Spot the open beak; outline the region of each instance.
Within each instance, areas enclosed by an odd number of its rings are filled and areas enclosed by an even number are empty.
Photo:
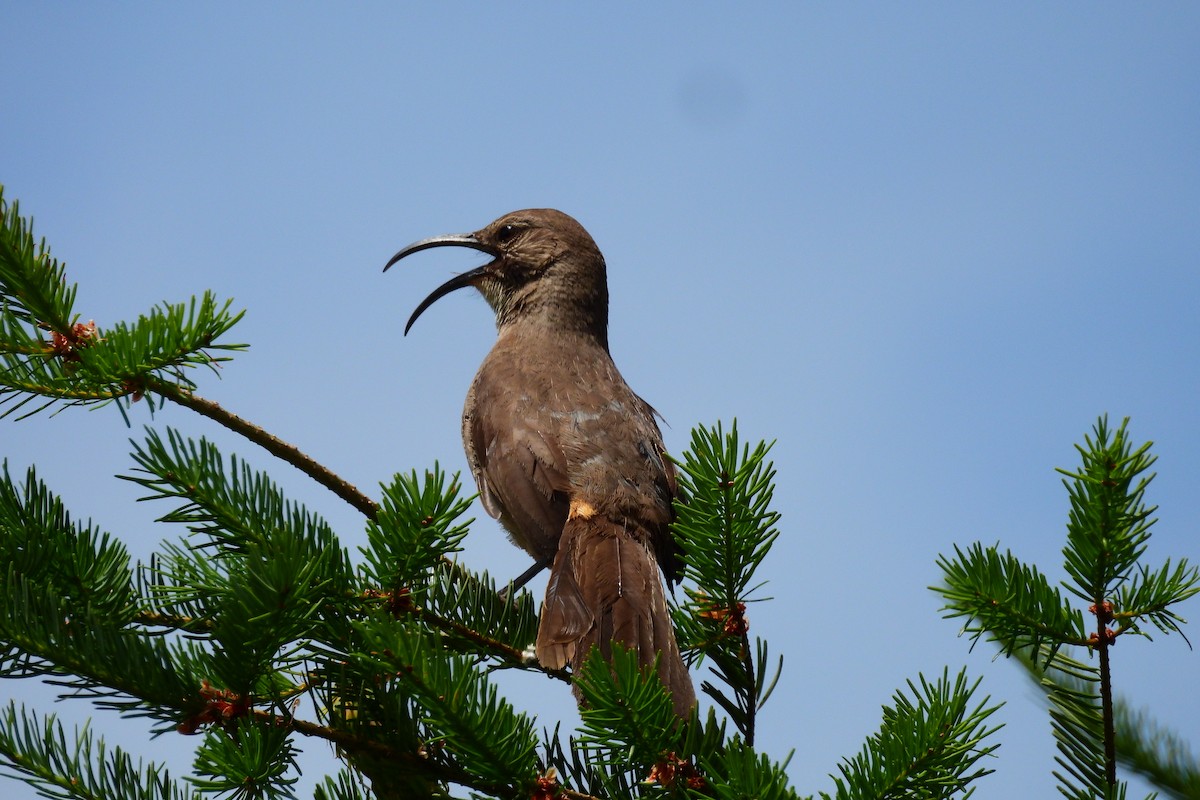
[[[473,234],[458,234],[437,236],[421,240],[407,246],[395,254],[384,267],[385,272],[404,257],[423,250],[446,246],[458,246],[478,250],[497,258],[499,253],[495,248],[482,242]],[[438,299],[460,288],[474,285],[486,272],[494,261],[452,278],[437,288],[419,304],[410,317],[404,329],[405,336],[419,316]]]

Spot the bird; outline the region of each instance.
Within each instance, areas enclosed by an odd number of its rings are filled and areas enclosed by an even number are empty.
[[[534,649],[539,664],[552,669],[570,668],[575,676],[594,647],[610,661],[613,641],[636,651],[642,667],[654,663],[678,718],[687,718],[697,699],[675,636],[662,577],[678,583],[683,567],[680,551],[670,531],[678,489],[674,467],[667,454],[653,408],[629,387],[611,357],[608,338],[608,292],[605,260],[592,237],[576,219],[556,209],[526,209],[505,214],[474,233],[436,236],[411,243],[392,256],[383,271],[415,253],[436,247],[466,247],[491,256],[491,261],[447,280],[416,307],[405,328],[406,335],[419,316],[444,295],[469,286],[479,290],[495,314],[497,337],[475,376],[465,400],[462,422],[464,448],[483,508],[505,528],[510,539],[540,563],[551,565]]]

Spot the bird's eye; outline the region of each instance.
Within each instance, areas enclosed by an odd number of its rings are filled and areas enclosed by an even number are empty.
[[[504,224],[498,230],[496,236],[500,242],[507,242],[511,240],[516,236],[518,229],[516,225],[512,224]]]

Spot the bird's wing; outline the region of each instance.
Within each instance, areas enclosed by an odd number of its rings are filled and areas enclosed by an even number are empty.
[[[656,418],[662,419],[661,414],[642,398],[635,394],[643,412],[646,429],[653,432],[653,437],[647,437],[649,446],[653,447],[656,466],[661,465],[661,474],[655,482],[659,491],[666,499],[667,513],[665,518],[653,520],[653,547],[659,564],[670,583],[677,583],[682,579],[683,563],[683,553],[672,535],[669,527],[676,517],[670,503],[679,497],[676,467],[666,451]]]
[[[488,382],[482,381],[473,386],[464,415],[463,437],[470,466],[480,491],[481,501],[488,513],[501,521],[518,545],[539,560],[553,559],[568,513],[570,485],[567,476],[567,467],[562,449],[550,433],[539,430],[527,421],[528,415],[504,412],[502,406],[515,402],[514,397],[492,392]],[[500,428],[496,420],[504,420],[508,423]]]
[[[683,552],[673,536],[670,527],[676,517],[672,507],[667,524],[659,526],[653,543],[658,562],[670,583],[679,583],[683,576],[684,561]],[[679,498],[675,465],[670,459],[664,447],[660,453],[664,467],[664,481],[672,501]]]

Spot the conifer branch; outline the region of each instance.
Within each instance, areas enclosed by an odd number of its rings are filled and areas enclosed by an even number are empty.
[[[983,743],[1001,727],[987,722],[1000,705],[989,705],[990,697],[973,705],[972,698],[979,682],[969,683],[963,671],[951,680],[947,669],[940,679],[931,683],[920,675],[918,683],[908,681],[909,693],[896,692],[893,706],[884,709],[884,722],[879,732],[870,737],[860,754],[839,764],[840,777],[835,778],[836,790],[834,795],[822,793],[822,798],[842,800],[864,797],[951,797],[962,791],[970,794],[970,784],[993,771],[975,765],[995,751],[999,745]]]
[[[1183,561],[1155,570],[1139,563],[1151,534],[1153,508],[1143,505],[1144,492],[1154,475],[1142,475],[1154,461],[1148,442],[1134,449],[1127,435],[1128,418],[1113,431],[1102,416],[1080,446],[1081,466],[1074,472],[1060,469],[1070,500],[1064,561],[1068,579],[1061,584],[1066,592],[1087,603],[1093,622],[1085,629],[1082,612],[1074,608],[1034,567],[1023,564],[1009,552],[1001,556],[995,547],[985,549],[977,543],[964,551],[956,547],[956,559],[939,558],[945,583],[932,588],[946,599],[945,617],[967,617],[964,629],[975,640],[986,634],[1007,655],[1016,654],[1045,689],[1058,748],[1059,790],[1069,798],[1122,795],[1125,787],[1118,779],[1120,709],[1115,700],[1111,652],[1118,635],[1140,633],[1139,620],[1148,619],[1163,632],[1179,632],[1181,618],[1168,608],[1200,592],[1200,572]],[[1079,663],[1061,649],[1081,646],[1098,657],[1096,667]]]
[[[120,746],[108,750],[102,741],[96,741],[89,726],[76,731],[73,741],[69,741],[61,725],[52,714],[44,718],[10,702],[0,716],[0,765],[48,797],[117,798],[124,800],[200,800],[197,792],[187,790],[171,779],[168,771],[153,763],[135,762]]]
[[[681,499],[676,505],[677,520],[673,529],[684,556],[686,582],[687,604],[672,615],[677,626],[681,628],[681,647],[699,658],[710,658],[714,665],[712,672],[733,691],[729,696],[709,680],[700,687],[728,714],[751,747],[754,743],[757,711],[765,702],[783,664],[780,658],[774,679],[768,678],[763,663],[754,657],[766,658],[766,643],[749,637],[749,620],[746,609],[760,585],[750,584],[778,535],[779,514],[769,508],[773,494],[774,467],[766,458],[771,446],[763,441],[754,448],[739,443],[736,420],[727,435],[721,426],[694,429],[690,448],[677,461]]]
[[[428,769],[436,773],[442,780],[454,780],[462,776],[444,771],[443,766],[412,752],[404,751],[370,737],[359,735],[351,731],[318,724],[293,717],[256,709],[252,712],[255,719],[266,725],[286,727],[306,737],[321,739],[336,745],[349,753],[404,763],[413,768]]]
[[[495,637],[484,634],[481,630],[491,630],[486,626],[471,627],[418,604],[408,597],[402,597],[399,601],[387,592],[373,590],[367,597],[378,600],[381,606],[388,606],[393,614],[411,617],[448,636],[467,642],[473,651],[486,653],[506,666],[524,669],[535,669],[553,678],[568,683],[572,682],[570,672],[564,669],[549,669],[531,661],[525,650]]]

